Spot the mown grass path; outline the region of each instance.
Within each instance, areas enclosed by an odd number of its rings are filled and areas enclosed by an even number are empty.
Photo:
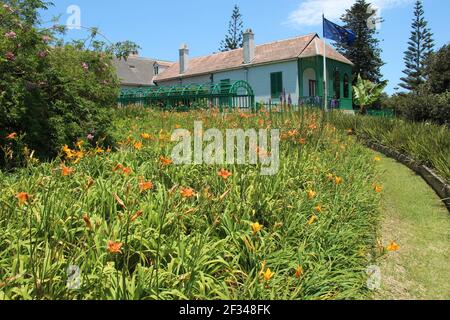
[[[383,157],[380,164],[382,172],[383,190],[383,216],[381,234],[383,245],[393,241],[397,242],[401,247],[399,251],[390,253],[381,259],[380,264],[382,275],[382,288],[374,295],[374,299],[450,299],[450,214],[434,192],[423,180],[406,167],[391,159]]]

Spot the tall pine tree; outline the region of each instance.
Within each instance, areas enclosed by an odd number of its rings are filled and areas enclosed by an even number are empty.
[[[422,1],[418,0],[415,5],[414,16],[412,27],[411,35],[405,55],[404,59],[406,68],[403,72],[406,76],[401,78],[402,83],[399,83],[401,87],[409,91],[417,92],[421,86],[426,81],[425,77],[426,71],[426,63],[430,55],[433,51],[434,46],[433,35],[428,27],[428,23],[424,17],[424,11]]]
[[[354,63],[353,74],[353,84],[355,84],[359,74],[363,79],[378,83],[382,82],[381,68],[384,64],[381,58],[382,49],[378,46],[380,41],[375,37],[378,33],[376,29],[368,22],[373,18],[373,14],[370,3],[363,0],[357,0],[351,8],[346,10],[346,12],[341,18],[346,29],[350,29],[355,33],[356,39],[354,43],[350,46],[344,43],[337,43],[336,47],[338,51],[349,59]]]
[[[221,42],[219,50],[223,52],[236,49],[243,47],[243,22],[239,7],[235,4],[229,25],[228,33],[225,37],[225,39]]]

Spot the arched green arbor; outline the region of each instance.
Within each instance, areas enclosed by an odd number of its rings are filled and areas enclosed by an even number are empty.
[[[233,82],[228,82],[201,84],[191,84],[183,86],[155,86],[147,88],[138,88],[122,89],[118,101],[120,106],[136,105],[149,106],[157,106],[172,109],[184,109],[188,110],[195,107],[210,108],[216,107],[222,109],[227,108],[234,109],[232,108],[253,109],[255,106],[255,98],[253,90],[247,82],[243,81],[237,81]]]

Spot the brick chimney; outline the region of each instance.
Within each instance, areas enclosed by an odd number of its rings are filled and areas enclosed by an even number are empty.
[[[244,60],[244,64],[248,64],[250,63],[254,60],[255,56],[255,47],[254,34],[252,30],[253,29],[247,29],[243,34],[243,44]]]
[[[181,48],[179,50],[179,58],[180,74],[181,74],[185,73],[188,69],[189,61],[189,50],[187,44],[182,44]]]

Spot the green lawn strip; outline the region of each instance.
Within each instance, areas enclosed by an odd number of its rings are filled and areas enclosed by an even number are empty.
[[[382,289],[374,295],[376,299],[450,299],[450,215],[438,197],[433,191],[422,179],[407,168],[391,159],[384,158],[380,164],[382,171],[381,180],[383,184],[383,219],[381,231],[382,240],[384,245],[394,240],[402,247],[398,252],[390,253],[381,259],[382,283]]]

